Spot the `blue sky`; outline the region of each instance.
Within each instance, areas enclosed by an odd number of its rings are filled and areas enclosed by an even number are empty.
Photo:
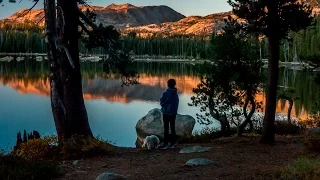
[[[112,3],[119,4],[128,3],[139,6],[152,5],[166,5],[183,14],[187,16],[192,15],[206,15],[218,12],[231,10],[230,6],[225,2],[228,0],[90,0],[92,5],[102,6],[106,6]],[[22,2],[13,4],[14,3],[8,3],[8,0],[3,0],[3,5],[5,6],[0,6],[0,19],[7,17],[11,15],[15,12],[23,8],[28,8],[32,6],[32,0],[22,0]],[[43,1],[41,0],[36,7],[40,9],[43,5]],[[16,0],[18,2],[21,0]]]

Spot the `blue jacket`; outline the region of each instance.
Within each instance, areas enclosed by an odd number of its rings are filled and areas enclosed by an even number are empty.
[[[161,98],[160,99],[160,104],[162,108],[161,109],[163,114],[174,115],[178,114],[177,113],[179,103],[179,99],[178,95],[177,90],[176,88],[168,88],[163,94]]]

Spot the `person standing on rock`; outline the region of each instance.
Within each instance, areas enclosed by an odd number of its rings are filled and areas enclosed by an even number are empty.
[[[177,82],[173,79],[169,79],[167,83],[169,88],[165,91],[160,99],[160,103],[163,116],[164,130],[164,140],[163,145],[158,148],[163,149],[174,148],[174,145],[176,136],[175,125],[175,121],[177,113],[179,103],[179,99],[178,95],[177,90],[175,87]],[[169,126],[170,124],[171,134],[170,143],[169,141]]]

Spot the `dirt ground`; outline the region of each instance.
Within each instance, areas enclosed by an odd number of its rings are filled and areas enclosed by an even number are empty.
[[[277,143],[273,145],[269,145],[259,144],[259,137],[246,137],[226,138],[213,141],[215,142],[204,144],[179,144],[175,149],[165,150],[156,150],[152,151],[129,148],[119,148],[114,152],[107,156],[93,158],[80,160],[76,165],[72,165],[74,161],[65,161],[64,165],[67,172],[64,176],[59,178],[59,180],[93,180],[103,172],[111,172],[120,174],[125,176],[129,179],[136,180],[176,180],[180,179],[187,180],[206,180],[221,179],[225,180],[270,179],[277,179],[283,167],[298,157],[304,155],[306,151],[302,142],[302,138],[298,137],[283,137],[277,137]],[[191,158],[205,158],[216,161],[217,165],[194,167],[185,166],[185,163]],[[194,145],[209,146],[213,148],[208,152],[189,154],[179,154],[179,150],[184,147],[192,146]]]

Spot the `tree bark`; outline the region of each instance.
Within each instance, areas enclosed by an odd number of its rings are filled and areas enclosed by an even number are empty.
[[[65,139],[69,138],[73,135],[77,135],[92,136],[92,132],[89,125],[87,113],[84,102],[82,88],[82,79],[80,69],[79,53],[78,44],[78,25],[79,15],[78,11],[77,0],[57,0],[59,24],[60,24],[59,31],[59,40],[63,47],[60,54],[59,59],[61,66],[61,78],[63,82],[63,96],[66,110],[65,133]]]
[[[229,136],[230,134],[230,124],[226,116],[227,115],[220,115],[220,113],[213,107],[215,106],[214,103],[213,97],[211,94],[209,97],[209,103],[208,103],[210,115],[215,119],[220,122],[221,128],[222,137],[223,136]]]
[[[275,118],[276,107],[277,97],[277,88],[279,72],[280,47],[280,42],[281,38],[279,34],[277,26],[278,26],[279,17],[278,12],[279,12],[278,7],[278,1],[268,1],[268,23],[267,21],[268,27],[268,38],[269,42],[268,49],[269,53],[268,64],[268,78],[266,94],[266,100],[265,117],[264,115],[262,134],[260,141],[262,143],[270,144],[274,143],[275,139],[275,124],[274,126]]]
[[[65,134],[65,129],[64,125],[65,117],[65,108],[63,104],[62,100],[59,95],[62,93],[62,85],[60,79],[60,66],[58,61],[58,57],[59,53],[57,49],[57,40],[58,40],[56,28],[56,9],[55,0],[45,0],[44,5],[45,15],[46,33],[47,53],[49,63],[50,92],[50,96],[52,111],[54,119],[56,129],[59,141],[63,141]]]
[[[247,92],[247,97],[246,102],[243,109],[245,117],[245,121],[243,123],[242,122],[238,128],[238,133],[237,131],[238,136],[242,136],[243,132],[244,132],[245,128],[247,125],[248,124],[250,125],[250,129],[252,132],[253,128],[253,124],[251,120],[252,117],[255,111],[256,105],[253,97],[251,93],[251,90],[250,90],[248,91]],[[247,114],[246,109],[247,111],[247,107],[249,102],[250,102],[252,106],[251,110],[249,114]]]
[[[78,25],[79,15],[77,7],[77,0],[57,0],[57,9],[55,5],[55,0],[45,0],[46,31],[49,63],[50,69],[50,93],[52,110],[59,142],[61,142],[75,135],[93,136],[89,125],[87,113],[84,103],[82,91],[82,86],[80,68],[78,44]],[[57,21],[59,26],[57,29],[56,25]],[[56,8],[58,16],[56,17]]]
[[[266,103],[265,114],[263,122],[262,136],[260,140],[261,143],[265,143],[269,144],[274,143],[275,139],[275,129],[274,125],[275,119],[276,106],[277,92],[278,77],[279,71],[279,62],[280,52],[279,47],[280,49],[280,43],[279,39],[275,36],[270,36],[269,39],[269,49],[268,70],[268,79],[266,95]]]

